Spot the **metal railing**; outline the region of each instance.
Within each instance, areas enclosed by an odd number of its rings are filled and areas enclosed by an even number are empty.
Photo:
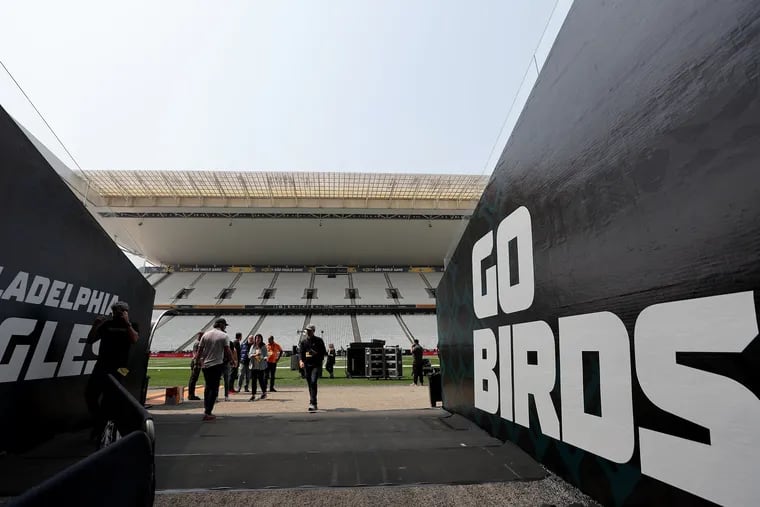
[[[107,375],[103,395],[102,409],[108,422],[101,438],[101,449],[10,501],[10,506],[37,507],[60,504],[83,506],[97,505],[122,506],[153,506],[155,491],[155,430],[152,417],[138,401],[111,375]]]

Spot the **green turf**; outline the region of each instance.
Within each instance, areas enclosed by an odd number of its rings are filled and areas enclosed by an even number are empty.
[[[187,385],[190,373],[190,359],[180,358],[151,358],[148,365],[149,387],[155,388]],[[411,356],[403,356],[403,379],[380,380],[361,378],[345,378],[345,358],[340,358],[336,361],[335,378],[331,379],[327,377],[327,372],[323,370],[323,376],[320,386],[325,385],[383,385],[403,383],[411,381],[411,368],[412,360]],[[305,385],[305,381],[301,379],[298,371],[291,371],[289,367],[290,363],[290,357],[283,357],[277,365],[285,368],[278,368],[275,385],[290,386]],[[438,367],[438,359],[432,356],[431,362],[434,367]],[[203,384],[203,378],[201,374],[199,384]]]

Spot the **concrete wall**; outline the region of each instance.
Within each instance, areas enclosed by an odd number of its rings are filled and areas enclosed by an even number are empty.
[[[131,304],[130,318],[140,326],[140,341],[130,349],[130,370],[125,386],[139,399],[147,367],[147,347],[154,290],[84,207],[82,203],[13,120],[0,107],[0,208],[3,217],[0,223],[0,237],[4,239],[0,252],[0,420],[0,450],[14,450],[26,448],[53,434],[87,424],[88,416],[83,395],[88,376],[94,366],[98,347],[94,350],[83,342],[95,317],[110,312],[110,304],[118,298]]]

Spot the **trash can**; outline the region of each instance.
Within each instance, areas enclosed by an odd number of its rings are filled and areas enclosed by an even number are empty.
[[[436,407],[437,402],[442,402],[442,396],[441,375],[438,370],[434,370],[434,372],[429,375],[428,380],[431,407]]]

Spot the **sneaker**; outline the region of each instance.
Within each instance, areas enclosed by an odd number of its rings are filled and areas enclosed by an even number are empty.
[[[250,390],[247,386],[244,390],[244,392],[250,392]]]
[[[203,421],[212,421],[216,420],[216,416],[214,415],[208,414],[204,414],[202,420]]]
[[[316,405],[312,404],[311,403],[308,407],[308,410],[309,412],[313,412],[317,410],[317,409]]]
[[[250,402],[256,401],[255,400],[255,395],[251,397],[247,400]]]
[[[190,396],[188,399],[192,401],[200,401],[201,399],[200,397],[196,396]]]
[[[260,399],[264,400],[262,399],[266,399],[267,396],[266,393],[263,393],[260,398]]]
[[[277,392],[275,388],[271,387],[269,391],[272,392]]]
[[[230,401],[230,400],[229,396],[225,396],[224,399],[224,401]]]
[[[239,392],[234,389],[230,389],[229,392],[229,393],[233,393],[232,394]]]

